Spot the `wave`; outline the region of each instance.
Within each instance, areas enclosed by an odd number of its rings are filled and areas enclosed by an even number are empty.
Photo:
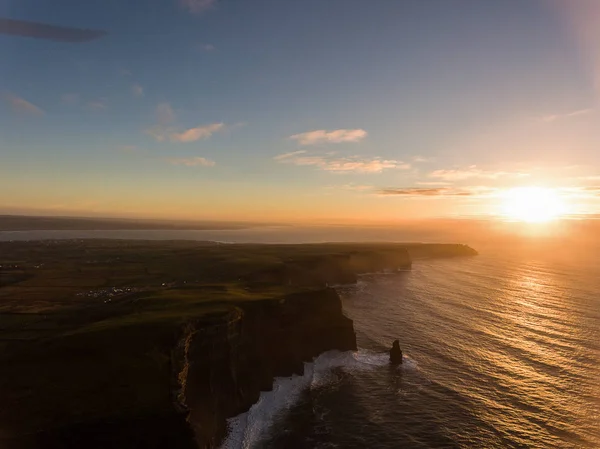
[[[315,358],[313,362],[304,364],[304,376],[294,375],[290,377],[281,377],[275,378],[272,391],[261,392],[259,399],[248,411],[228,420],[228,434],[220,449],[250,449],[258,446],[260,442],[269,436],[269,431],[275,419],[291,409],[298,401],[302,393],[310,388],[318,388],[326,386],[336,381],[335,369],[342,369],[347,373],[369,371],[382,367],[389,366],[389,357],[388,353],[360,349],[354,352],[328,351]],[[404,363],[397,369],[408,370],[415,370],[417,366],[416,361],[406,357]]]

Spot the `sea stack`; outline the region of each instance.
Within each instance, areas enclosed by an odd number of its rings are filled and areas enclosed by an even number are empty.
[[[403,358],[402,350],[400,348],[399,344],[399,340],[395,340],[392,345],[392,347],[390,351],[390,362],[395,365],[402,364]]]

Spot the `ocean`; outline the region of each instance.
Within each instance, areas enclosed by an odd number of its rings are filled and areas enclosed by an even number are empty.
[[[385,275],[365,275],[357,285],[338,287],[343,299],[345,313],[354,320],[360,350],[354,353],[328,352],[306,366],[305,375],[278,379],[273,392],[263,393],[259,402],[247,413],[230,420],[231,432],[224,448],[578,448],[600,448],[600,262],[600,258],[583,263],[558,257],[482,255],[473,258],[417,261],[411,271]],[[401,367],[389,366],[387,351],[394,339],[399,339],[406,359]]]

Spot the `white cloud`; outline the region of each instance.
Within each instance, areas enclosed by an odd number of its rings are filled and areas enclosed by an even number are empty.
[[[139,84],[135,83],[134,85],[133,83],[131,90],[133,95],[137,97],[142,97],[144,94],[144,87]]]
[[[216,6],[217,0],[180,0],[181,5],[192,14],[200,14]]]
[[[304,150],[300,150],[298,151],[297,151],[281,154],[274,157],[273,159],[277,161],[283,161],[298,155],[306,153],[306,151]]]
[[[339,129],[331,131],[323,130],[316,130],[298,134],[291,136],[290,139],[298,141],[301,145],[312,145],[328,143],[337,143],[358,142],[364,139],[367,135],[367,131],[360,129]]]
[[[184,143],[196,141],[201,139],[205,139],[211,137],[213,133],[220,131],[225,127],[224,123],[214,123],[209,125],[194,127],[179,133],[175,132],[170,134],[170,139],[173,141]]]
[[[497,179],[507,177],[520,178],[530,176],[527,173],[499,171],[490,171],[479,169],[474,165],[464,169],[444,169],[436,170],[430,173],[428,177],[440,179],[446,181],[459,181],[476,178],[485,179]]]
[[[65,105],[72,106],[74,106],[78,104],[80,100],[80,98],[79,94],[75,93],[66,93],[61,96],[61,103]]]
[[[200,166],[211,167],[216,165],[214,161],[201,157],[192,157],[190,158],[174,158],[168,159],[168,162],[173,165],[182,165],[190,167],[195,166]]]
[[[275,156],[273,159],[278,162],[300,166],[313,166],[325,171],[341,173],[348,173],[352,172],[359,173],[379,173],[386,169],[411,169],[410,165],[397,160],[386,160],[379,158],[365,159],[358,156],[336,158],[329,155],[303,155],[307,152],[302,150]]]
[[[424,163],[435,162],[435,158],[430,157],[416,156],[411,159],[416,163]]]
[[[578,110],[562,114],[552,114],[541,117],[542,122],[553,122],[560,119],[575,117],[590,114],[594,112],[594,110],[590,108]]]
[[[22,114],[38,116],[45,115],[45,112],[39,107],[28,101],[23,98],[17,96],[10,93],[5,93],[4,98],[10,105],[14,112]]]

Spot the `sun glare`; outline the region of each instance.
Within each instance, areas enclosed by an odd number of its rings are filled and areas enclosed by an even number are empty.
[[[550,221],[558,218],[565,214],[566,210],[566,206],[563,200],[555,190],[549,188],[535,187],[521,187],[508,190],[503,197],[504,197],[502,214],[507,218],[513,220],[532,223],[541,223]]]

